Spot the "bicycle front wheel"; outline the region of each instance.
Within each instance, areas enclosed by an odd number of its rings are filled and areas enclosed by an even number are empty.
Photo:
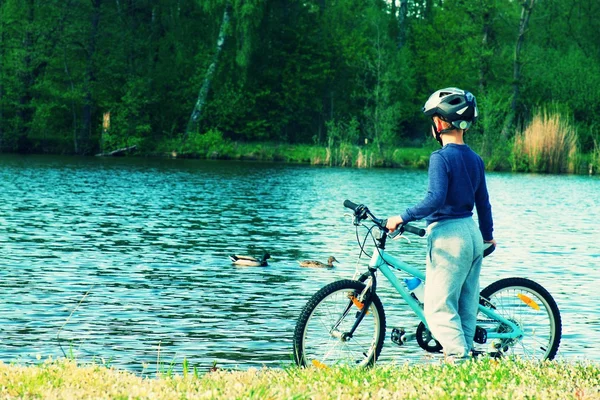
[[[507,339],[488,339],[488,343],[481,345],[475,344],[475,350],[495,353],[499,355],[515,355],[525,359],[534,360],[552,360],[557,353],[561,337],[561,319],[559,310],[554,300],[547,290],[535,282],[522,278],[506,278],[493,283],[481,291],[481,296],[490,301],[487,306],[495,308],[495,312],[506,319],[516,324],[523,331],[523,336],[519,338]],[[510,329],[507,325],[489,318],[480,311],[477,324],[488,332],[509,333]]]
[[[365,284],[352,280],[341,280],[327,285],[313,295],[303,309],[297,322],[294,334],[294,355],[296,363],[300,366],[313,366],[320,368],[342,365],[364,367],[373,365],[381,352],[385,335],[385,315],[380,299],[375,295],[367,313],[350,339],[344,338],[344,334],[350,331],[356,320],[362,308],[362,304],[358,299],[365,288]]]

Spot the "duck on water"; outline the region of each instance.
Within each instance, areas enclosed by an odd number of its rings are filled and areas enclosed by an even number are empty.
[[[327,264],[317,261],[309,260],[299,261],[299,263],[301,267],[312,268],[332,268],[334,267],[333,262],[338,262],[338,260],[333,256],[329,256]]]
[[[268,266],[267,259],[271,258],[269,253],[265,253],[262,258],[258,258],[249,256],[241,255],[230,255],[229,257],[234,265],[243,266]]]

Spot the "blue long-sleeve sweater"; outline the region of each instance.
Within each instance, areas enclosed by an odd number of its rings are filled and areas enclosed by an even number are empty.
[[[425,218],[428,225],[436,221],[447,219],[468,217],[473,215],[472,208],[476,206],[479,222],[479,227],[484,240],[492,240],[493,224],[491,208],[485,178],[484,165],[481,157],[466,145],[460,145],[451,143],[436,151],[431,154],[429,168],[429,185],[426,197],[417,205],[406,210],[401,216],[405,223]]]

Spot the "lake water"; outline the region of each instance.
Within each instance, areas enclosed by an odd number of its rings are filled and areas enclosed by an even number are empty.
[[[94,360],[137,372],[155,370],[157,365],[181,367],[183,359],[204,371],[215,362],[223,368],[278,367],[290,364],[294,322],[307,299],[324,284],[354,275],[358,253],[355,230],[342,204],[346,198],[367,205],[379,217],[397,214],[422,198],[427,186],[427,172],[396,169],[361,170],[276,164],[180,160],[1,156],[0,169],[0,360],[25,363],[69,354],[83,361]],[[500,248],[483,263],[482,288],[497,279],[513,276],[529,277],[546,287],[556,299],[563,317],[563,336],[557,359],[600,361],[600,178],[584,176],[558,176],[488,173],[488,183],[495,220],[495,235]],[[392,326],[413,329],[416,325],[387,283],[379,282],[389,327],[381,362],[421,362],[426,354],[413,341],[400,349],[388,339]],[[400,241],[389,242],[388,250],[418,264],[424,260],[425,239],[413,238],[411,245]],[[267,250],[272,256],[268,268],[243,268],[230,265],[229,253],[260,255]],[[325,260],[333,254],[340,262],[334,270],[302,269],[296,262],[303,259]]]

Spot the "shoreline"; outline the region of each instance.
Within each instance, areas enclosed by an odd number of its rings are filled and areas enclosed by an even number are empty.
[[[158,149],[146,151],[138,146],[131,146],[113,151],[100,152],[94,155],[83,156],[72,154],[34,153],[0,153],[7,156],[50,156],[112,158],[142,158],[258,162],[365,169],[378,168],[403,168],[421,170],[427,170],[431,153],[440,147],[431,143],[418,147],[410,146],[387,148],[380,150],[374,145],[366,145],[362,146],[346,144],[342,144],[330,147],[315,145],[269,142],[253,143],[235,142],[221,139],[208,145],[183,145],[179,143],[165,143]],[[582,154],[572,166],[572,171],[564,171],[557,173],[534,171],[511,165],[510,154],[482,155],[487,172],[533,173],[545,175],[598,175],[600,167],[593,163],[594,154]],[[477,144],[467,144],[477,152]]]

